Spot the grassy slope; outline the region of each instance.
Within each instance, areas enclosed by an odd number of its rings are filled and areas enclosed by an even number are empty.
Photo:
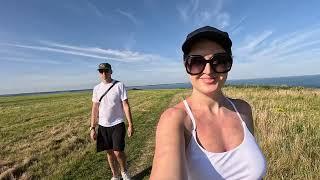
[[[89,92],[72,93],[49,95],[7,97],[0,97],[0,177],[7,177],[59,179],[101,179],[110,176],[110,170],[105,167],[105,153],[95,153],[95,145],[89,141],[88,128],[91,104]],[[320,159],[319,155],[320,147],[320,124],[319,120],[320,114],[320,91],[298,88],[228,87],[224,89],[228,96],[247,100],[253,107],[257,139],[266,155],[268,163],[267,179],[315,179],[320,169]],[[136,131],[133,138],[127,139],[126,151],[128,152],[129,169],[138,179],[147,178],[151,167],[154,147],[154,133],[156,123],[161,113],[166,107],[174,104],[191,92],[187,90],[156,90],[142,91],[129,91],[129,98],[132,109],[135,127]]]
[[[69,179],[73,178],[78,179],[87,179],[88,177],[98,179],[106,176],[110,176],[110,171],[106,169],[105,160],[105,153],[96,154],[94,143],[91,143],[88,136],[89,130],[88,131],[91,105],[91,95],[88,93],[73,93],[49,95],[6,97],[0,98],[0,126],[1,130],[0,137],[0,171],[7,176],[24,177],[46,177],[51,179],[62,178]],[[154,140],[154,133],[155,125],[160,114],[169,104],[173,96],[182,90],[156,90],[152,91],[129,91],[129,101],[132,107],[134,123],[136,131],[133,138],[127,140],[127,145],[126,150],[130,152],[129,161],[129,166],[135,169],[129,169],[134,172],[138,172],[143,170],[151,165],[150,157],[152,156],[152,151],[147,151],[148,154],[144,155],[145,148],[150,149]],[[8,174],[8,167],[14,167],[13,171]]]

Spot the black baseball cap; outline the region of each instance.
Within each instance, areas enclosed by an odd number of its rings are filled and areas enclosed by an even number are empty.
[[[102,63],[98,65],[98,70],[112,70],[111,67],[112,66],[108,63]]]
[[[188,54],[190,51],[192,44],[201,39],[206,39],[211,40],[217,43],[223,47],[226,52],[232,54],[231,50],[232,42],[227,32],[222,31],[216,28],[209,26],[206,26],[199,28],[188,34],[182,46],[182,50],[184,54]]]

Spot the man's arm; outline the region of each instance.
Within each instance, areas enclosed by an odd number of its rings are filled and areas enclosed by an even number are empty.
[[[95,128],[97,125],[97,120],[99,109],[99,103],[95,102],[93,102],[92,107],[91,117],[90,126],[90,136],[92,140],[95,140],[96,139],[96,135]]]
[[[132,116],[129,103],[127,98],[126,100],[122,101],[123,108],[126,116],[126,118],[128,122],[128,135],[130,138],[133,133],[133,129]]]

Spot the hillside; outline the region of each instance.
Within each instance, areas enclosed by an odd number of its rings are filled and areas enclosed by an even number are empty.
[[[8,97],[0,97],[0,179],[10,179],[14,178],[27,179],[31,178],[62,179],[100,179],[110,176],[110,171],[105,167],[105,153],[95,153],[95,144],[89,140],[89,121],[91,105],[91,94],[87,92]],[[320,89],[261,87],[237,87],[231,86],[225,88],[225,93],[232,98],[242,98],[249,102],[253,108],[256,137],[266,156],[268,165],[267,175],[266,179],[316,179],[320,168],[320,159],[319,155],[320,147]],[[191,91],[184,89],[174,90],[129,90],[129,101],[132,107],[134,124],[136,132],[133,137],[127,140],[126,150],[129,155],[128,159],[129,171],[136,179],[147,179],[151,168],[154,146],[154,135],[157,121],[161,113],[166,107],[174,105],[188,95]]]

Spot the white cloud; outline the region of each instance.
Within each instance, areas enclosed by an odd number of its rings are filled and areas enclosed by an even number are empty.
[[[16,57],[0,57],[0,61],[6,61],[15,62],[32,63],[36,63],[53,64],[57,65],[59,64],[63,64],[59,61],[46,59],[42,59],[42,58],[38,60],[28,58]]]
[[[187,11],[183,8],[185,7],[179,6],[177,6],[177,9],[180,16],[184,22],[187,22],[188,18],[188,16]]]
[[[186,23],[190,23],[197,26],[201,26],[205,25],[212,24],[217,27],[222,28],[224,28],[230,25],[230,14],[226,12],[223,11],[223,1],[221,0],[206,0],[202,1],[196,0],[190,0],[189,3],[179,4],[178,4],[176,8],[182,21]]]
[[[224,12],[221,13],[217,15],[217,19],[218,27],[224,28],[230,25],[230,15],[228,13]]]
[[[131,48],[135,45],[137,41],[136,42],[135,36],[133,32],[132,31],[126,39],[126,42],[124,44],[124,48],[127,50],[133,49]]]
[[[127,50],[108,49],[104,49],[97,47],[86,47],[74,46],[58,43],[46,41],[39,41],[43,44],[45,44],[45,46],[39,46],[19,44],[1,44],[3,45],[20,48],[29,49],[40,51],[46,51],[50,52],[67,54],[72,55],[88,57],[98,59],[107,59],[122,62],[139,62],[162,61],[166,61],[169,59],[159,55],[136,52]]]
[[[283,61],[290,56],[294,56],[299,57],[297,56],[304,54],[302,53],[313,51],[320,43],[320,28],[305,29],[295,32],[290,33],[286,35],[275,37],[272,41],[270,37],[273,31],[266,31],[259,35],[250,43],[241,47],[236,48],[235,52],[239,55],[245,55],[249,59],[255,61],[259,59],[268,59],[274,61],[282,60]],[[303,56],[300,57],[303,58]]]
[[[178,5],[177,6],[178,14],[179,12],[180,16],[184,22],[188,22],[189,18],[195,14],[199,6],[199,1],[197,0],[190,0],[190,2],[188,3],[186,3]]]
[[[259,45],[264,41],[271,36],[273,32],[269,30],[267,30],[262,33],[262,34],[255,36],[251,36],[247,37],[245,41],[243,46],[236,49],[236,53],[238,51],[240,51],[239,54],[241,53],[241,54],[245,53],[244,54],[252,53],[255,49],[256,50]]]
[[[239,21],[239,22],[234,25],[230,28],[230,34],[235,35],[237,34],[244,28],[243,25],[246,21],[247,17],[248,18],[247,16],[243,16]]]
[[[138,19],[131,13],[129,13],[129,12],[118,9],[117,8],[117,12],[126,17],[135,25],[138,25],[139,23]]]
[[[233,53],[235,57],[235,61],[234,69],[231,74],[233,78],[237,79],[242,78],[248,78],[271,77],[296,75],[315,74],[319,74],[320,61],[318,59],[320,52],[319,46],[320,44],[320,27],[311,27],[282,35],[276,34],[275,31],[270,30],[266,30],[259,34],[247,36],[237,47],[236,43]]]
[[[98,6],[96,6],[91,2],[88,0],[87,1],[87,2],[89,9],[91,9],[96,15],[100,17],[104,17],[103,13],[96,7]]]
[[[96,55],[92,54],[82,53],[84,52],[73,51],[61,49],[52,48],[48,47],[38,46],[27,45],[19,44],[7,44],[7,45],[15,47],[23,48],[27,49],[31,49],[35,50],[44,51],[54,52],[68,54],[82,56],[88,57],[101,59],[105,59],[106,57]]]

